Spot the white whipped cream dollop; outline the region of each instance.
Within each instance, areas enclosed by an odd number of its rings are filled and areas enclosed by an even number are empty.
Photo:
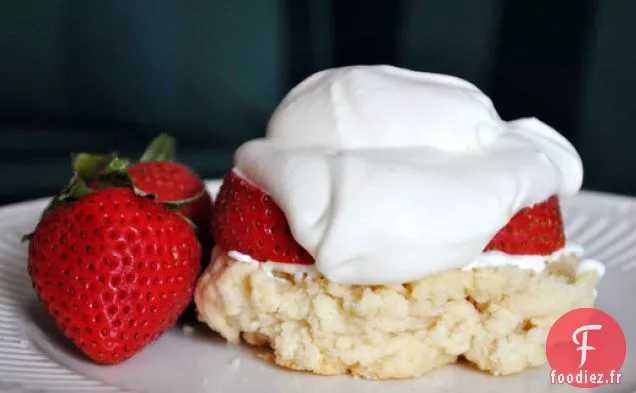
[[[449,76],[411,71],[388,66],[356,66],[321,71],[302,82],[289,93],[272,115],[265,138],[250,141],[240,147],[235,156],[235,166],[242,175],[269,194],[286,215],[294,237],[316,260],[315,268],[332,282],[354,284],[386,284],[413,281],[430,274],[467,265],[477,260],[492,237],[521,209],[542,201],[555,194],[565,197],[573,196],[580,190],[583,173],[581,159],[571,144],[555,130],[533,117],[507,122],[500,119],[490,99],[471,83]]]
[[[562,261],[564,257],[572,255],[581,258],[584,252],[584,248],[575,243],[568,243],[562,248],[548,255],[512,255],[497,251],[487,251],[482,253],[474,260],[464,266],[462,270],[469,271],[473,269],[483,269],[507,266],[525,270],[532,270],[538,273],[543,272],[550,263]],[[276,273],[285,273],[293,276],[297,282],[309,277],[317,277],[320,273],[314,265],[294,264],[271,261],[258,261],[247,255],[235,250],[230,250],[224,254],[237,261],[256,265],[270,277],[277,278]],[[594,270],[601,279],[604,275],[606,268],[601,262],[593,259],[581,259],[578,264],[576,270],[577,276]]]

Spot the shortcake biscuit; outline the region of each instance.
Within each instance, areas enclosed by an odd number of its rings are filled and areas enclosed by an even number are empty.
[[[318,274],[293,274],[263,269],[258,263],[239,261],[216,248],[211,265],[201,278],[195,291],[195,299],[200,319],[232,343],[239,343],[242,339],[251,344],[269,348],[274,362],[282,367],[325,375],[350,374],[368,379],[393,379],[414,377],[464,358],[480,369],[495,375],[513,374],[546,363],[545,342],[550,326],[564,313],[576,308],[593,306],[595,301],[595,287],[600,277],[596,271],[576,274],[578,256],[571,254],[549,264],[543,272],[510,267],[495,267],[466,270],[454,269],[401,285],[360,286],[335,284]]]

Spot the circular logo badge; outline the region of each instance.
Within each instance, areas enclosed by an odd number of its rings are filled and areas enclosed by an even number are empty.
[[[581,308],[570,311],[559,318],[552,327],[547,337],[546,348],[547,359],[551,368],[550,383],[561,384],[568,384],[575,387],[584,388],[591,388],[606,384],[620,384],[620,371],[626,356],[626,342],[624,333],[616,320],[606,313],[595,308]]]

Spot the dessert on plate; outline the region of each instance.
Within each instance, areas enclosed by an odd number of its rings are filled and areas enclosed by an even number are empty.
[[[605,271],[601,262],[581,259],[582,247],[566,242],[559,200],[574,196],[581,188],[583,173],[581,159],[571,144],[555,130],[533,117],[503,122],[488,97],[471,83],[454,77],[383,66],[354,66],[324,70],[311,76],[290,91],[272,115],[264,138],[248,141],[236,151],[234,168],[225,176],[213,208],[212,231],[216,244],[208,267],[198,281],[194,296],[199,318],[232,343],[244,342],[267,349],[265,357],[283,367],[326,375],[350,374],[370,379],[410,378],[463,359],[494,375],[513,374],[545,363],[545,341],[550,326],[566,311],[595,305],[595,287]]]

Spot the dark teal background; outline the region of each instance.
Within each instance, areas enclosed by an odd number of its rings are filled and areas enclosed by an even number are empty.
[[[139,154],[147,141],[162,130],[179,137],[181,159],[205,177],[217,177],[231,167],[232,152],[242,141],[262,135],[269,114],[290,87],[316,70],[328,67],[352,64],[386,63],[421,70],[454,74],[470,80],[491,96],[504,118],[534,115],[555,127],[574,143],[584,159],[587,188],[636,195],[636,2],[629,0],[534,0],[395,0],[391,1],[351,0],[94,0],[14,0],[0,3],[0,203],[49,194],[57,190],[68,177],[68,152],[118,150],[125,154]]]

